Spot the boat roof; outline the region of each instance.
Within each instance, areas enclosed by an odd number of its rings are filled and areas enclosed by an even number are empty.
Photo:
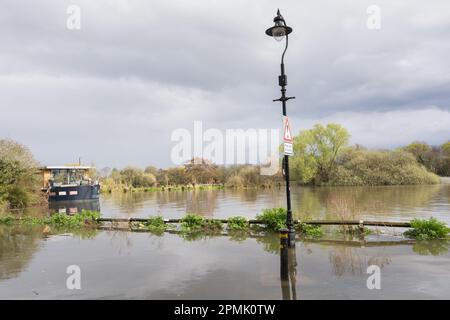
[[[62,166],[47,166],[43,167],[43,169],[54,170],[65,170],[63,169],[70,170],[85,170],[94,169],[94,167],[89,166],[71,165],[64,165]]]

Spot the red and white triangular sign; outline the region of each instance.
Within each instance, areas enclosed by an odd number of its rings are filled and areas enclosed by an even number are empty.
[[[293,140],[293,138],[291,132],[291,128],[289,120],[289,118],[285,116],[283,116],[283,140],[286,142],[292,142]]]

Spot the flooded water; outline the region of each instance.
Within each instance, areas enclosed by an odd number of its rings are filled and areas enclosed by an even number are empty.
[[[295,248],[284,251],[280,249],[278,235],[269,235],[256,237],[222,236],[195,239],[169,233],[160,236],[144,233],[121,231],[87,230],[77,234],[45,234],[42,227],[0,226],[0,299],[89,299],[93,298],[185,299],[393,299],[401,298],[450,299],[450,241],[407,242],[387,235],[367,237],[363,240],[343,241],[335,237],[320,240],[298,241]],[[336,218],[342,211],[349,217],[395,220],[409,220],[413,218],[434,216],[450,224],[450,185],[432,186],[332,188],[292,188],[294,216],[327,219]],[[168,218],[180,217],[187,212],[194,212],[210,217],[224,217],[240,215],[252,218],[263,209],[285,205],[283,190],[202,190],[178,192],[157,192],[102,195],[100,202],[52,206],[52,211],[76,212],[82,209],[100,209],[103,216],[114,217],[143,217],[160,214]],[[69,276],[66,272],[69,265],[79,266],[81,273],[81,290],[69,290],[65,284]],[[372,265],[380,266],[381,290],[367,288],[367,268]]]
[[[345,210],[350,217],[367,219],[404,220],[408,221],[415,217],[427,217],[434,216],[439,219],[450,223],[450,183],[441,185],[419,186],[354,187],[332,187],[328,188],[298,187],[292,187],[292,205],[295,218],[308,217],[320,219],[332,219]],[[198,213],[208,217],[223,218],[238,215],[253,218],[265,208],[285,207],[285,193],[283,188],[267,190],[257,190],[253,189],[243,190],[207,190],[111,194],[102,195],[99,205],[103,216],[122,217],[145,217],[153,215],[162,215],[167,218],[177,218],[182,216],[186,213]]]
[[[27,229],[4,227],[0,229],[1,240],[0,270],[0,299],[89,299],[93,298],[110,299],[283,299],[310,299],[314,298],[333,299],[387,299],[406,298],[437,299],[450,298],[449,242],[429,242],[418,245],[395,243],[373,243],[323,241],[311,242],[297,242],[296,248],[287,252],[290,261],[282,262],[277,236],[268,236],[260,238],[235,239],[225,236],[188,241],[178,235],[166,234],[160,237],[146,233],[99,231],[86,235],[55,235],[45,238],[39,228]],[[65,272],[70,264],[79,266],[81,273],[81,290],[68,290],[65,284],[69,275]],[[369,290],[367,286],[367,269],[368,265],[378,265],[381,271],[381,290]]]

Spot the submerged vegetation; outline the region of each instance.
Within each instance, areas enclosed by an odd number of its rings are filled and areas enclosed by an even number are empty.
[[[194,214],[188,214],[181,219],[181,233],[198,233],[196,232],[212,233],[222,231],[222,223],[219,221],[211,219],[208,219],[200,215]]]
[[[178,233],[187,240],[193,240],[221,235],[225,225],[231,240],[241,241],[252,235],[275,234],[286,227],[286,209],[282,208],[264,209],[261,214],[257,215],[258,225],[253,224],[251,228],[249,222],[245,217],[237,216],[231,217],[225,220],[212,219],[196,214],[187,214],[182,218],[171,223],[179,222],[177,229],[175,224],[171,224],[161,216],[153,216],[142,222],[134,221],[128,222],[130,230],[144,230],[160,236],[166,231]],[[0,225],[13,226],[17,225],[51,227],[59,231],[63,230],[70,231],[95,229],[101,225],[99,212],[84,210],[80,214],[70,215],[59,213],[43,217],[17,217],[10,215],[0,215]],[[444,223],[433,218],[427,220],[415,219],[410,222],[411,229],[403,233],[407,237],[422,241],[441,240],[450,240],[449,234],[450,230]],[[295,222],[295,229],[300,238],[320,238],[325,234],[320,224],[310,223],[306,220]],[[351,234],[367,235],[373,232],[367,228],[354,226],[349,229],[339,229],[339,234]],[[116,223],[112,219],[113,229]],[[43,231],[47,233],[51,231]]]
[[[25,217],[20,220],[21,224],[36,225],[45,225],[57,227],[74,228],[79,228],[89,226],[95,226],[97,223],[96,219],[100,218],[100,213],[96,211],[83,210],[83,211],[74,215],[69,215],[62,213],[56,213],[52,215],[44,217]]]
[[[310,225],[303,222],[296,225],[296,229],[299,233],[301,235],[307,237],[318,238],[323,236],[323,231],[320,225]]]
[[[167,230],[167,225],[165,222],[163,217],[161,216],[156,216],[154,217],[150,217],[144,225],[150,232],[157,233],[162,233]]]
[[[413,219],[411,222],[411,229],[405,232],[406,236],[419,240],[443,239],[447,239],[450,232],[450,228],[447,227],[445,223],[441,222],[433,217],[427,220],[419,219]]]
[[[278,232],[279,230],[287,227],[286,224],[287,210],[283,208],[274,208],[270,209],[265,209],[261,214],[256,216],[256,219],[261,221],[267,230],[274,231]]]
[[[249,224],[246,218],[244,217],[239,216],[236,216],[228,218],[227,229],[231,231],[244,231],[248,230],[249,226]]]

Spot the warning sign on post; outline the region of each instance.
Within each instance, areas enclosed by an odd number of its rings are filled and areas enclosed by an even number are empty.
[[[288,142],[284,142],[284,155],[293,156],[293,144]]]
[[[293,138],[291,132],[291,127],[289,118],[287,116],[283,116],[283,138],[284,142],[292,142],[293,140]]]
[[[283,115],[282,121],[283,119],[283,147],[283,151],[284,155],[292,156],[293,154],[293,137],[291,131],[291,125],[288,117],[284,116]]]

